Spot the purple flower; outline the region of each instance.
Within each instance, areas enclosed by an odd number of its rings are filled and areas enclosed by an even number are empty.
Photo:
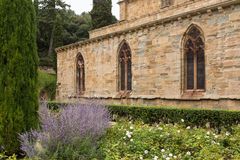
[[[36,147],[36,143],[46,150],[50,149],[56,151],[59,144],[71,144],[75,141],[80,139],[89,138],[94,142],[102,136],[105,132],[108,127],[109,127],[110,115],[106,107],[102,104],[98,102],[87,102],[83,103],[70,104],[66,106],[60,106],[59,112],[54,112],[49,110],[46,103],[41,104],[39,112],[40,119],[41,125],[41,130],[35,131],[33,130],[29,132],[20,135],[21,149],[26,152],[29,157],[33,157],[40,154]]]

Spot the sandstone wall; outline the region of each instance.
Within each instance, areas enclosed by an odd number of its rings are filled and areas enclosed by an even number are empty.
[[[148,24],[155,23],[155,21],[161,20],[160,21],[159,23],[163,23],[167,21],[169,21],[169,19],[174,20],[178,19],[179,17],[184,18],[197,14],[201,14],[208,11],[208,9],[212,8],[215,6],[222,6],[227,5],[230,3],[239,2],[239,0],[175,0],[175,5],[161,9],[158,4],[156,7],[155,5],[156,9],[149,8],[147,7],[153,6],[149,2],[149,6],[147,5],[140,6],[141,2],[147,3],[149,0],[137,0],[131,3],[140,3],[140,4],[135,6],[133,4],[132,9],[133,7],[136,9],[131,10],[132,18],[126,19],[115,24],[98,29],[90,31],[90,38],[94,38],[108,34],[119,32],[123,30],[127,30],[136,28],[136,27],[144,24]],[[152,4],[159,3],[160,3],[160,0],[150,0],[153,1],[157,1],[156,2]],[[124,13],[124,10],[129,10],[125,6],[123,11],[122,9],[121,13]],[[147,15],[143,10],[147,10],[150,12]]]
[[[196,1],[190,0],[171,0],[173,4],[167,7],[162,5],[161,0],[121,0],[119,1],[120,9],[120,13],[123,13],[123,16],[119,16],[122,18],[119,20],[129,20],[139,18],[143,16],[150,15],[159,11],[171,10],[182,5],[186,5],[185,6],[190,4],[195,3],[198,1],[203,1],[201,0],[194,0]],[[204,3],[209,3],[208,1],[204,1]]]
[[[114,100],[118,98],[118,48],[120,43],[125,39],[131,47],[132,53],[133,89],[130,98],[134,100],[127,100],[128,104],[132,102],[136,103],[150,100],[159,101],[168,101],[168,104],[178,105],[180,100],[184,100],[183,106],[189,101],[188,105],[193,106],[210,103],[197,102],[193,100],[199,100],[212,101],[211,105],[222,103],[221,107],[230,106],[235,109],[240,103],[240,9],[240,5],[233,5],[222,9],[217,6],[218,10],[206,12],[183,19],[179,18],[163,24],[157,24],[147,27],[140,27],[139,29],[108,36],[105,38],[93,39],[86,42],[74,44],[57,49],[58,55],[58,100],[65,100],[78,97],[76,94],[76,57],[78,53],[82,54],[85,61],[86,87],[86,91],[83,97],[92,98],[94,97]],[[203,30],[205,39],[206,79],[206,92],[198,96],[184,96],[182,88],[183,80],[183,65],[182,40],[184,33],[191,24],[196,24]],[[122,26],[115,26],[120,28]]]

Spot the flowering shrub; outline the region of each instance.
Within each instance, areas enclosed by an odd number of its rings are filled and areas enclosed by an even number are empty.
[[[184,118],[182,119],[176,124],[172,124],[160,123],[151,125],[145,124],[141,121],[129,122],[125,119],[120,119],[118,123],[112,128],[108,132],[101,141],[101,148],[105,155],[105,159],[117,160],[122,159],[128,160],[137,159],[144,160],[142,159],[153,160],[193,160],[197,159],[202,160],[212,160],[225,159],[240,160],[240,152],[239,148],[240,144],[240,126],[235,125],[230,128],[230,131],[223,128],[220,133],[216,130],[208,128],[194,127],[186,126]]]
[[[95,156],[93,150],[96,149],[95,144],[98,139],[104,134],[105,130],[109,125],[109,115],[108,111],[102,104],[95,102],[87,102],[89,103],[75,104],[71,104],[63,107],[57,112],[52,112],[47,108],[46,104],[42,104],[39,112],[41,124],[41,130],[37,131],[34,130],[20,135],[21,147],[22,150],[25,151],[28,157],[39,157],[43,159],[47,159],[51,158],[58,159],[75,159],[73,157],[82,157],[81,160],[90,155],[90,157]]]

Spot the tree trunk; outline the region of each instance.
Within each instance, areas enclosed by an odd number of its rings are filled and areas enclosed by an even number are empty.
[[[49,45],[48,56],[51,56],[53,51],[54,38],[56,25],[54,21],[53,27],[51,33],[50,42],[49,40]]]
[[[52,0],[50,6],[51,7],[53,12],[52,15],[53,16],[52,19],[53,24],[52,25],[51,36],[49,41],[49,45],[48,56],[51,56],[53,51],[54,39],[55,34],[56,22],[56,0]]]

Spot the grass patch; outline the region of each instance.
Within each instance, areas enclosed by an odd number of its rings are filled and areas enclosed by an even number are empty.
[[[41,70],[38,71],[39,75],[39,79],[38,81],[39,83],[38,88],[40,96],[46,98],[48,98],[48,100],[52,100],[55,99],[56,87],[56,76],[55,74],[51,74]]]

